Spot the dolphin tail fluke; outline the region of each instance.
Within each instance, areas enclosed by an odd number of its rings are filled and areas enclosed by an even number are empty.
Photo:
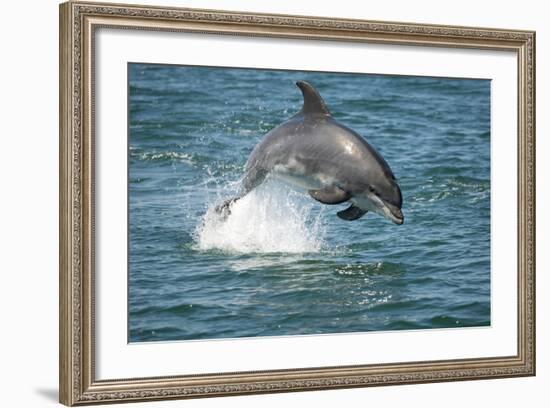
[[[248,169],[246,173],[242,182],[242,188],[238,196],[225,200],[223,203],[215,207],[215,211],[225,220],[231,213],[231,208],[235,202],[247,195],[251,191],[258,186],[264,181],[267,176],[268,172],[261,168],[256,166],[252,166],[252,168]]]
[[[231,214],[231,208],[234,203],[239,200],[243,196],[238,196],[230,199],[226,200],[221,204],[215,207],[215,209],[216,213],[220,215],[224,220]]]

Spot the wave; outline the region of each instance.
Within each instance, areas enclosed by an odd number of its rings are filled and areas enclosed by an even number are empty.
[[[157,152],[153,151],[141,152],[137,152],[130,150],[130,156],[139,160],[144,161],[156,161],[160,162],[173,161],[178,161],[190,164],[194,164],[195,160],[194,155],[188,153],[178,152]]]

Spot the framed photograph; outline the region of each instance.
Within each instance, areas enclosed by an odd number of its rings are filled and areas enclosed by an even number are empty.
[[[70,2],[60,5],[60,401],[66,405],[153,400],[525,376],[535,375],[535,32],[524,31],[141,6]]]

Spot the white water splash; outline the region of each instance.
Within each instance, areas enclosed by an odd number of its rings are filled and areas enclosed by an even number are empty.
[[[314,204],[303,194],[292,191],[286,187],[271,182],[265,184],[254,190],[231,206],[231,213],[225,220],[214,210],[217,203],[210,205],[208,209],[196,231],[196,240],[198,248],[202,250],[216,249],[230,252],[243,253],[303,253],[320,251],[324,245],[321,215],[318,211],[314,211]]]

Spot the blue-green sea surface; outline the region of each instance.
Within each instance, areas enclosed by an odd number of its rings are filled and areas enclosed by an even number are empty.
[[[490,80],[194,67],[142,64],[129,64],[129,342],[247,337],[483,326],[490,325]],[[373,213],[353,222],[342,221],[334,214],[346,206],[324,206],[303,193],[272,180],[236,203],[228,219],[222,222],[212,209],[237,191],[248,155],[264,134],[297,112],[303,102],[295,81],[307,80],[318,89],[336,119],[364,136],[381,153],[393,170],[402,189],[405,223],[400,227]]]

